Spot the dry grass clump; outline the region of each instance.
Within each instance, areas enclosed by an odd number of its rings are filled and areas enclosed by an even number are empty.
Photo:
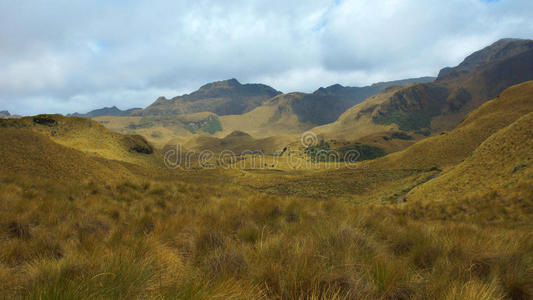
[[[1,181],[0,240],[0,293],[6,297],[80,299],[97,298],[266,299],[527,299],[533,296],[533,237],[530,231],[532,218],[531,199],[521,201],[520,218],[507,218],[509,212],[502,208],[483,206],[483,198],[470,208],[485,216],[493,216],[490,222],[467,213],[450,218],[450,211],[438,206],[409,203],[399,206],[360,206],[337,200],[318,201],[311,199],[268,195],[233,185],[205,184],[181,181],[107,184],[89,183],[66,186],[42,185],[9,179]],[[492,202],[499,207],[506,203],[505,199]],[[459,202],[449,207],[462,207]]]

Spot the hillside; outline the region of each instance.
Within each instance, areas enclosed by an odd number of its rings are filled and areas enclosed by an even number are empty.
[[[523,192],[522,196],[533,197],[533,113],[529,113],[515,121],[510,125],[498,131],[485,140],[475,151],[461,163],[445,172],[436,178],[412,190],[407,196],[408,201],[415,200],[425,200],[431,197],[431,201],[447,201],[485,195],[493,193],[502,196],[512,193]],[[529,102],[533,102],[532,97]]]
[[[415,83],[426,83],[431,82],[436,78],[430,77],[416,78],[385,82],[376,83],[372,85],[363,87],[345,87],[339,84],[333,85],[326,88],[320,88],[311,94],[304,94],[302,98],[295,99],[290,103],[294,112],[298,117],[301,122],[322,125],[333,122],[344,112],[349,108],[361,102],[369,97],[392,87],[405,86]]]
[[[502,39],[489,46],[474,53],[466,58],[462,63],[457,66],[452,68],[450,67],[443,68],[439,73],[437,80],[441,80],[447,77],[454,77],[459,76],[463,73],[468,73],[488,64],[503,60],[510,57],[526,52],[533,49],[533,41],[517,39]]]
[[[187,114],[201,112],[212,112],[220,116],[231,114],[241,114],[249,111],[256,107],[261,105],[263,101],[271,98],[279,94],[279,92],[268,86],[260,84],[241,84],[235,78],[230,80],[220,81],[207,84],[203,86],[198,90],[192,93],[168,99],[162,97],[158,98],[155,102],[142,111],[142,116],[149,116],[174,115]]]
[[[340,114],[353,105],[362,101],[369,96],[390,88],[420,82],[432,82],[434,77],[417,78],[378,83],[364,87],[345,87],[337,84],[326,88],[320,88],[313,93],[295,93],[281,94],[261,85],[242,85],[236,80],[221,81],[205,85],[196,92],[168,100],[161,98],[140,113],[135,110],[131,116],[113,116],[109,113],[93,118],[110,129],[126,134],[140,134],[159,148],[172,139],[187,137],[197,133],[201,134],[205,133],[219,137],[225,136],[236,130],[247,132],[257,138],[265,138],[270,136],[299,134],[317,125],[329,123],[337,119]],[[274,96],[267,99],[263,97],[265,93]],[[248,103],[245,110],[240,108],[244,103]]]
[[[219,136],[228,134],[236,130],[247,132],[257,138],[261,138],[278,135],[300,134],[314,126],[334,122],[345,110],[354,105],[361,102],[368,97],[387,89],[419,82],[431,82],[435,78],[429,77],[418,78],[376,83],[370,86],[360,87],[345,87],[338,84],[319,89],[312,93],[291,93],[279,95],[266,101],[259,107],[245,114],[224,116],[220,117],[223,131]]]
[[[508,126],[521,117],[533,111],[533,81],[529,81],[507,89],[498,97],[486,103],[471,113],[461,122],[457,128],[449,132],[425,139],[400,152],[391,154],[374,162],[369,163],[371,168],[393,168],[426,169],[434,167],[444,167],[456,164],[462,161],[484,141],[494,133]]]
[[[226,135],[237,130],[243,131],[257,138],[263,138],[271,136],[297,134],[302,132],[315,126],[314,123],[306,122],[302,122],[294,109],[292,104],[297,101],[302,101],[307,95],[302,93],[291,93],[287,94],[282,94],[266,101],[262,105],[247,113],[239,115],[220,116],[223,132],[219,135]]]
[[[0,127],[4,128],[19,129],[22,133],[26,131],[32,131],[46,136],[56,143],[89,154],[93,156],[107,159],[121,161],[155,168],[158,164],[159,155],[147,141],[143,137],[134,135],[123,135],[112,131],[94,121],[85,118],[69,117],[65,117],[58,115],[40,115],[32,117],[24,117],[20,119],[8,119],[0,121]]]
[[[124,134],[137,134],[142,136],[155,146],[159,148],[163,146],[170,140],[177,138],[182,138],[197,134],[214,134],[222,130],[221,119],[213,113],[207,112],[194,113],[172,116],[133,116],[123,117],[105,116],[93,118],[96,121],[111,130]]]
[[[533,79],[533,42],[528,40],[520,40],[506,39],[498,42],[466,58],[464,62],[455,69],[445,69],[437,81],[431,83],[417,84],[391,91],[389,90],[370,98],[366,101],[349,109],[333,123],[312,130],[328,136],[357,139],[369,134],[374,134],[381,131],[399,130],[416,133],[437,133],[455,128],[466,115],[490,99],[495,97],[510,86]]]
[[[0,291],[8,298],[51,299],[128,299],[133,297],[172,299],[530,299],[533,294],[531,270],[533,247],[531,229],[533,212],[531,152],[533,139],[532,81],[512,87],[469,114],[456,130],[421,141],[402,152],[350,168],[302,159],[311,165],[298,169],[273,165],[227,169],[212,164],[189,169],[164,170],[149,162],[161,163],[156,154],[143,153],[149,146],[142,139],[112,132],[92,120],[47,115],[0,121]],[[266,147],[281,141],[279,137],[257,139],[244,132],[235,131],[225,137],[193,136],[187,146],[223,150],[262,150],[271,157],[276,156]],[[474,152],[455,167],[420,169],[419,165],[401,166],[398,161],[431,156],[441,148],[444,154],[457,144],[463,148],[450,164],[474,147]],[[465,143],[454,143],[457,137],[468,139]],[[491,136],[478,143],[484,134]]]
[[[170,140],[164,149],[168,149],[168,147],[173,147],[177,144],[181,145],[185,150],[192,151],[199,153],[206,150],[214,152],[216,154],[226,151],[230,151],[237,155],[244,153],[261,153],[268,156],[274,155],[281,152],[286,147],[291,144],[296,144],[297,137],[293,136],[285,136],[281,135],[272,137],[262,138],[255,138],[245,132],[239,131],[235,131],[223,137],[216,137],[204,135],[197,136],[193,136],[183,139]]]
[[[31,130],[10,128],[1,128],[0,133],[0,173],[2,177],[9,174],[13,178],[23,179],[31,181],[38,179],[42,181],[60,181],[64,183],[89,181],[91,180],[103,183],[111,181],[132,180],[136,177],[128,167],[118,162],[96,157],[75,149],[56,143],[48,136]]]

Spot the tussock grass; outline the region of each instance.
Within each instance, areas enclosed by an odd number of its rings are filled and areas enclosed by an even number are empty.
[[[0,293],[8,297],[35,299],[154,298],[175,299],[425,299],[527,299],[533,296],[533,237],[530,231],[533,210],[531,200],[521,202],[520,218],[510,217],[504,206],[507,200],[494,201],[498,206],[487,207],[480,196],[478,205],[469,206],[479,215],[452,213],[442,204],[407,203],[400,206],[372,205],[360,206],[338,200],[318,201],[314,199],[268,195],[231,185],[190,183],[182,181],[103,184],[94,183],[78,184],[76,192],[69,186],[50,186],[44,190],[39,184],[3,179],[0,188],[1,209],[0,214]],[[464,203],[458,202],[447,206],[462,207]]]

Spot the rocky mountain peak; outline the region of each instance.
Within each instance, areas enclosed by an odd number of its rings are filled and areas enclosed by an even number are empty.
[[[464,61],[456,67],[453,68],[447,67],[441,70],[438,77],[439,80],[449,75],[456,76],[464,73],[468,73],[486,65],[512,57],[533,49],[533,40],[505,38],[498,41],[466,57]]]

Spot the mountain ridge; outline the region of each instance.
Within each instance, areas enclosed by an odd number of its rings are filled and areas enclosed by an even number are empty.
[[[387,91],[369,98],[363,102],[350,108],[333,123],[313,129],[319,133],[329,136],[340,136],[353,139],[360,138],[367,134],[375,133],[380,131],[401,130],[412,132],[426,132],[434,134],[455,128],[467,114],[489,100],[495,97],[509,87],[526,81],[533,80],[533,46],[533,41],[507,39],[495,43],[497,49],[491,52],[490,47],[484,48],[483,53],[500,53],[499,49],[505,49],[504,45],[511,43],[516,51],[507,51],[505,55],[482,55],[482,57],[496,57],[495,61],[484,62],[469,71],[462,70],[449,75],[442,75],[440,79],[430,83],[415,84],[391,91]],[[465,61],[475,61],[480,60],[470,58]],[[480,54],[473,54],[475,58]]]
[[[106,107],[89,111],[90,112],[84,114],[78,113],[77,112],[70,114],[65,115],[69,117],[74,117],[93,118],[103,116],[129,116],[136,115],[137,110],[138,111],[143,109],[141,108],[132,108],[124,110],[119,109],[115,106],[110,106],[112,107]]]
[[[499,40],[492,44],[484,48],[473,53],[465,58],[462,63],[455,67],[447,67],[440,70],[437,80],[440,80],[448,76],[458,76],[462,73],[468,73],[476,69],[485,65],[489,62],[495,62],[524,52],[533,49],[533,41],[523,39],[505,38]]]
[[[263,101],[271,98],[281,93],[269,86],[261,84],[242,84],[233,78],[228,80],[218,81],[206,84],[190,94],[186,94],[169,99],[160,96],[156,101],[143,110],[142,115],[146,116],[151,115],[162,115],[183,114],[201,112],[212,112],[218,115],[239,114],[247,112],[260,105]]]

